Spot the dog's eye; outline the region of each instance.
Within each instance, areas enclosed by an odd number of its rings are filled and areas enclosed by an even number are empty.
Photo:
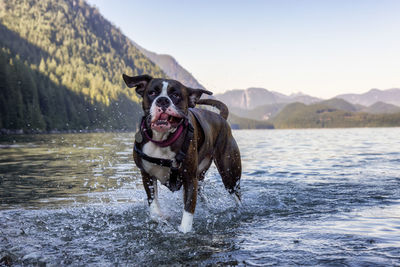
[[[171,96],[174,98],[179,99],[180,97],[181,96],[177,93],[173,93]]]
[[[156,96],[157,92],[156,94],[156,91],[152,91],[147,94],[150,96]]]

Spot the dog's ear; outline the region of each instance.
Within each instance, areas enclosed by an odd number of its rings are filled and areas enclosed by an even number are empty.
[[[203,89],[199,89],[187,88],[188,90],[188,95],[189,99],[188,104],[189,102],[189,107],[193,108],[195,107],[197,102],[200,98],[203,93],[208,95],[212,95],[213,93],[209,91]]]
[[[144,91],[148,83],[153,79],[151,76],[147,75],[142,75],[131,77],[124,74],[123,73],[123,78],[127,86],[131,88],[134,87],[136,87],[136,92],[142,97],[143,97]]]

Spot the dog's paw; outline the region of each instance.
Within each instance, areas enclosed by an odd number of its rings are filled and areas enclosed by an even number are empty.
[[[183,233],[187,233],[191,231],[192,230],[193,220],[193,214],[186,211],[183,212],[183,213],[181,225],[178,228],[179,231]]]
[[[237,207],[239,208],[243,208],[243,205],[241,200],[241,196],[240,192],[236,191],[235,191],[230,194],[235,201]]]
[[[163,213],[150,213],[150,219],[154,221],[161,222],[166,222],[171,218],[170,216]]]
[[[166,215],[165,217],[163,213],[162,213],[158,203],[155,200],[150,206],[149,208],[150,218],[153,220],[165,219]]]
[[[187,233],[191,231],[192,229],[192,225],[188,226],[190,225],[183,225],[181,224],[178,228],[179,231],[183,233]]]

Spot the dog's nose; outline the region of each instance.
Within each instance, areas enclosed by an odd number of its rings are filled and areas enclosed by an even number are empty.
[[[159,97],[156,101],[156,105],[160,107],[165,109],[169,107],[171,103],[169,99],[166,97]]]

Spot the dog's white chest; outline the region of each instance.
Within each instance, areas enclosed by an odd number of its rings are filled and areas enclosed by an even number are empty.
[[[143,152],[149,156],[152,157],[157,158],[174,160],[175,158],[176,153],[172,152],[170,148],[171,147],[160,147],[151,142],[147,142],[143,147]],[[156,164],[151,163],[145,160],[143,160],[143,166],[146,172],[155,177],[163,184],[164,184],[169,180],[170,172],[170,168],[166,167],[163,167]]]

